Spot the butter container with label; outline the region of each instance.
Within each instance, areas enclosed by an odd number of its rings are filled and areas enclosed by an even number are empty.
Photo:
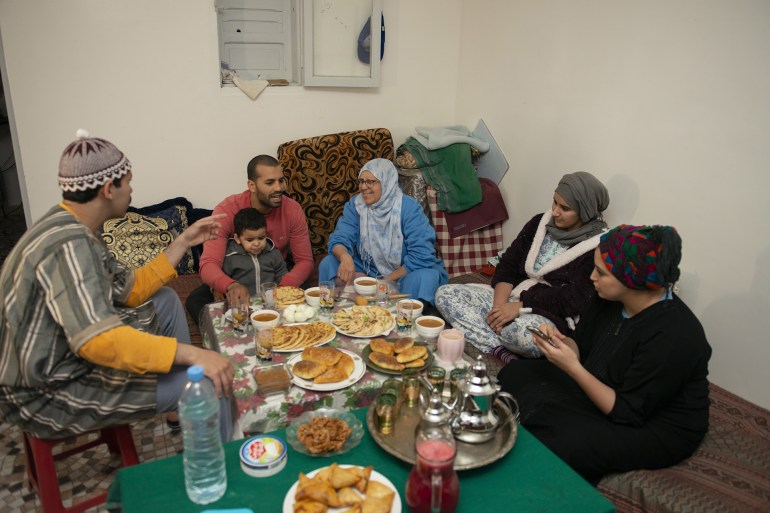
[[[240,453],[241,466],[244,472],[249,475],[255,477],[269,477],[279,472],[286,466],[288,455],[286,443],[279,437],[267,435],[259,435],[249,439],[241,446]]]

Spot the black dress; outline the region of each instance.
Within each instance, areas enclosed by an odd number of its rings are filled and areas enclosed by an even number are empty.
[[[675,294],[672,299],[658,302],[631,318],[622,316],[622,304],[594,298],[582,316],[574,336],[580,350],[580,360],[584,367],[616,392],[616,403],[608,415],[603,415],[571,377],[546,360],[515,360],[505,366],[498,376],[503,389],[516,397],[520,405],[522,424],[536,437],[586,479],[595,485],[604,474],[638,469],[654,469],[676,464],[691,455],[699,445],[708,428],[708,362],[711,350],[700,322],[683,302]]]

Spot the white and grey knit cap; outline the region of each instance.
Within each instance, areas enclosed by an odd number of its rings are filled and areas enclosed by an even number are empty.
[[[83,191],[100,187],[107,182],[120,178],[128,173],[131,169],[131,163],[119,149],[111,143],[103,139],[89,137],[87,130],[79,129],[76,134],[78,139],[66,147],[61,156],[59,167],[59,187],[64,191]]]

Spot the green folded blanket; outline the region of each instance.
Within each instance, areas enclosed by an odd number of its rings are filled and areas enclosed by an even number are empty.
[[[437,150],[428,150],[413,137],[409,137],[405,143],[399,148],[399,153],[405,150],[411,153],[423,174],[425,181],[437,191],[437,205],[439,210],[451,213],[464,211],[480,203],[482,198],[481,186],[471,160],[471,145],[463,143],[453,144]]]

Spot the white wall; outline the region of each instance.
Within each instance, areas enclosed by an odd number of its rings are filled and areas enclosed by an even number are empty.
[[[55,181],[59,156],[80,126],[113,142],[127,154],[134,167],[134,205],[141,206],[182,194],[196,206],[212,208],[222,197],[245,189],[246,162],[259,153],[275,154],[279,143],[305,137],[380,126],[390,128],[397,146],[420,124],[443,125],[454,122],[461,4],[459,0],[384,1],[387,37],[381,88],[336,90],[293,87],[269,88],[254,102],[235,89],[220,89],[218,75],[218,56],[214,0],[99,0],[1,0],[0,5],[0,28],[8,76],[9,95],[13,104],[22,165],[29,196],[28,206],[34,221],[61,197]]]
[[[502,183],[512,218],[505,226],[506,242],[510,242],[527,218],[548,208],[555,185],[562,174],[577,170],[589,170],[605,181],[611,191],[611,205],[606,217],[609,223],[670,224],[678,228],[683,239],[683,276],[680,284],[682,296],[701,319],[714,351],[710,367],[713,382],[765,407],[770,407],[770,380],[767,366],[770,361],[770,225],[767,208],[770,177],[770,3],[765,0],[650,0],[642,3],[628,0],[497,0],[468,0],[463,3],[460,72],[457,104],[458,122],[472,125],[483,116],[512,166]]]

